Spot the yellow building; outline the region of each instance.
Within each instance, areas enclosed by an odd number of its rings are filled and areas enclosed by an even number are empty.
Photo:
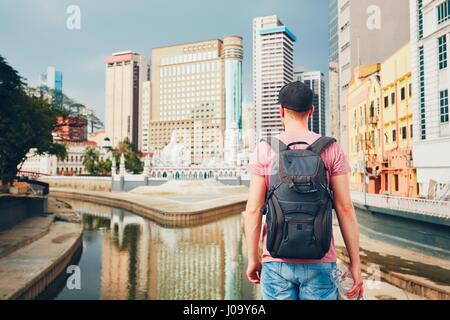
[[[383,106],[381,115],[383,136],[384,149],[380,176],[382,185],[381,191],[393,195],[412,197],[417,196],[416,171],[412,164],[413,111],[412,103],[411,66],[411,58],[410,56],[411,50],[409,42],[389,58],[381,64],[381,81],[383,101]]]
[[[413,197],[417,195],[417,189],[415,169],[412,165],[412,122],[410,45],[406,44],[383,63],[356,68],[346,96],[347,106],[348,131],[347,142],[348,148],[347,152],[352,172],[351,184],[354,190],[365,191],[372,193],[381,193],[400,196]],[[367,183],[366,188],[364,184],[365,178]]]
[[[382,154],[380,139],[380,134],[379,119],[381,102],[380,70],[380,64],[373,64],[375,65],[362,66],[355,69],[354,75],[349,85],[346,99],[348,127],[347,148],[348,159],[352,170],[351,180],[352,188],[356,190],[364,191],[364,178],[366,175],[369,182],[367,191],[373,193],[379,188],[380,182],[375,173],[379,155]]]

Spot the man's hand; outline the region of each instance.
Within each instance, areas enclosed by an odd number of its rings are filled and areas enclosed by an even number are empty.
[[[246,274],[249,281],[254,284],[260,284],[261,266],[261,262],[257,260],[253,261],[249,261]]]
[[[360,264],[350,264],[349,269],[350,272],[352,276],[354,282],[353,286],[350,290],[346,292],[346,296],[350,299],[354,299],[356,296],[359,301],[363,296],[364,290],[363,281],[361,273],[361,268]]]

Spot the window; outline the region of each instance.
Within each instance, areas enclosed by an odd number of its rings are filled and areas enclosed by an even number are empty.
[[[395,103],[395,93],[394,91],[391,95],[391,104],[394,105]]]
[[[389,107],[389,98],[390,97],[386,96],[384,98],[384,106],[385,108]]]
[[[402,101],[405,100],[406,96],[406,89],[407,88],[403,87],[401,89],[401,99]]]
[[[413,126],[411,123],[410,128],[410,137],[413,138]]]
[[[448,123],[449,121],[449,115],[448,96],[448,90],[445,90],[440,92],[440,122],[443,123]]]
[[[426,140],[426,118],[425,97],[425,78],[424,57],[424,48],[420,46],[419,51],[419,58],[420,82],[419,80],[420,88],[420,128],[421,140]]]
[[[409,87],[409,97],[413,96],[412,95],[412,85],[410,82]]]
[[[447,68],[447,44],[446,35],[445,35],[438,38],[438,42],[439,58],[439,69],[441,70]]]
[[[448,0],[437,6],[438,25],[448,20],[450,16],[450,1]]]
[[[392,132],[392,141],[395,142],[397,141],[397,131],[394,129]]]
[[[407,127],[405,126],[403,127],[402,128],[402,138],[403,140],[407,139]]]
[[[418,27],[419,39],[422,39],[423,37],[423,0],[418,0],[418,6],[417,4],[418,10]]]
[[[395,191],[399,191],[399,177],[398,175],[394,175],[395,189]]]

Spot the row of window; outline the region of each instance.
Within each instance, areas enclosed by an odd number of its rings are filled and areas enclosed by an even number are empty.
[[[196,74],[208,72],[220,72],[222,64],[219,60],[216,62],[211,62],[191,64],[180,65],[175,67],[162,67],[160,70],[160,77],[164,77],[177,76],[188,74]]]
[[[402,140],[406,140],[408,137],[408,130],[407,126],[403,126],[401,129],[401,138]],[[397,141],[397,130],[395,129],[394,128],[391,132],[391,138],[393,143]],[[413,125],[410,125],[410,130],[409,128],[410,133],[410,137],[413,138]],[[387,135],[385,135],[385,139],[386,143],[389,143],[389,136]]]
[[[397,93],[393,92],[391,94],[390,104],[389,101],[389,96],[385,96],[384,99],[384,107],[386,108],[390,106],[388,105],[395,105],[396,99],[396,94]],[[406,98],[406,87],[402,87],[400,91],[400,97],[401,101],[404,101]],[[409,84],[409,97],[413,96],[412,95],[412,84]]]
[[[438,24],[440,24],[446,21],[450,18],[450,0],[447,0],[437,6]]]
[[[444,91],[440,91],[440,122],[443,123],[448,123],[449,121],[449,105],[448,90],[442,90]]]
[[[202,60],[213,59],[218,57],[216,51],[207,51],[205,52],[199,52],[186,54],[177,56],[173,56],[164,58],[161,59],[161,64],[164,65],[183,63],[197,61]],[[208,48],[213,48],[213,46],[209,44]]]
[[[446,35],[444,35],[438,38],[438,53],[439,69],[441,70],[447,68],[448,63],[447,62],[447,39]]]

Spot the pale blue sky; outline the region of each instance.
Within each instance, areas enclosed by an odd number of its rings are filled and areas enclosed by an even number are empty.
[[[93,107],[100,118],[104,118],[104,94],[105,72],[104,58],[113,52],[129,50],[141,53],[149,57],[152,48],[167,45],[206,39],[221,38],[225,35],[237,34],[244,37],[245,50],[244,69],[244,100],[250,100],[252,95],[252,19],[257,16],[277,14],[298,38],[295,48],[295,63],[327,73],[328,47],[327,36],[327,0],[161,0],[0,0],[0,54],[25,77],[30,85],[37,85],[39,74],[44,73],[48,65],[52,65],[64,73],[64,92],[82,103]],[[66,10],[69,5],[78,5],[81,9],[81,30],[71,31],[66,28]]]

